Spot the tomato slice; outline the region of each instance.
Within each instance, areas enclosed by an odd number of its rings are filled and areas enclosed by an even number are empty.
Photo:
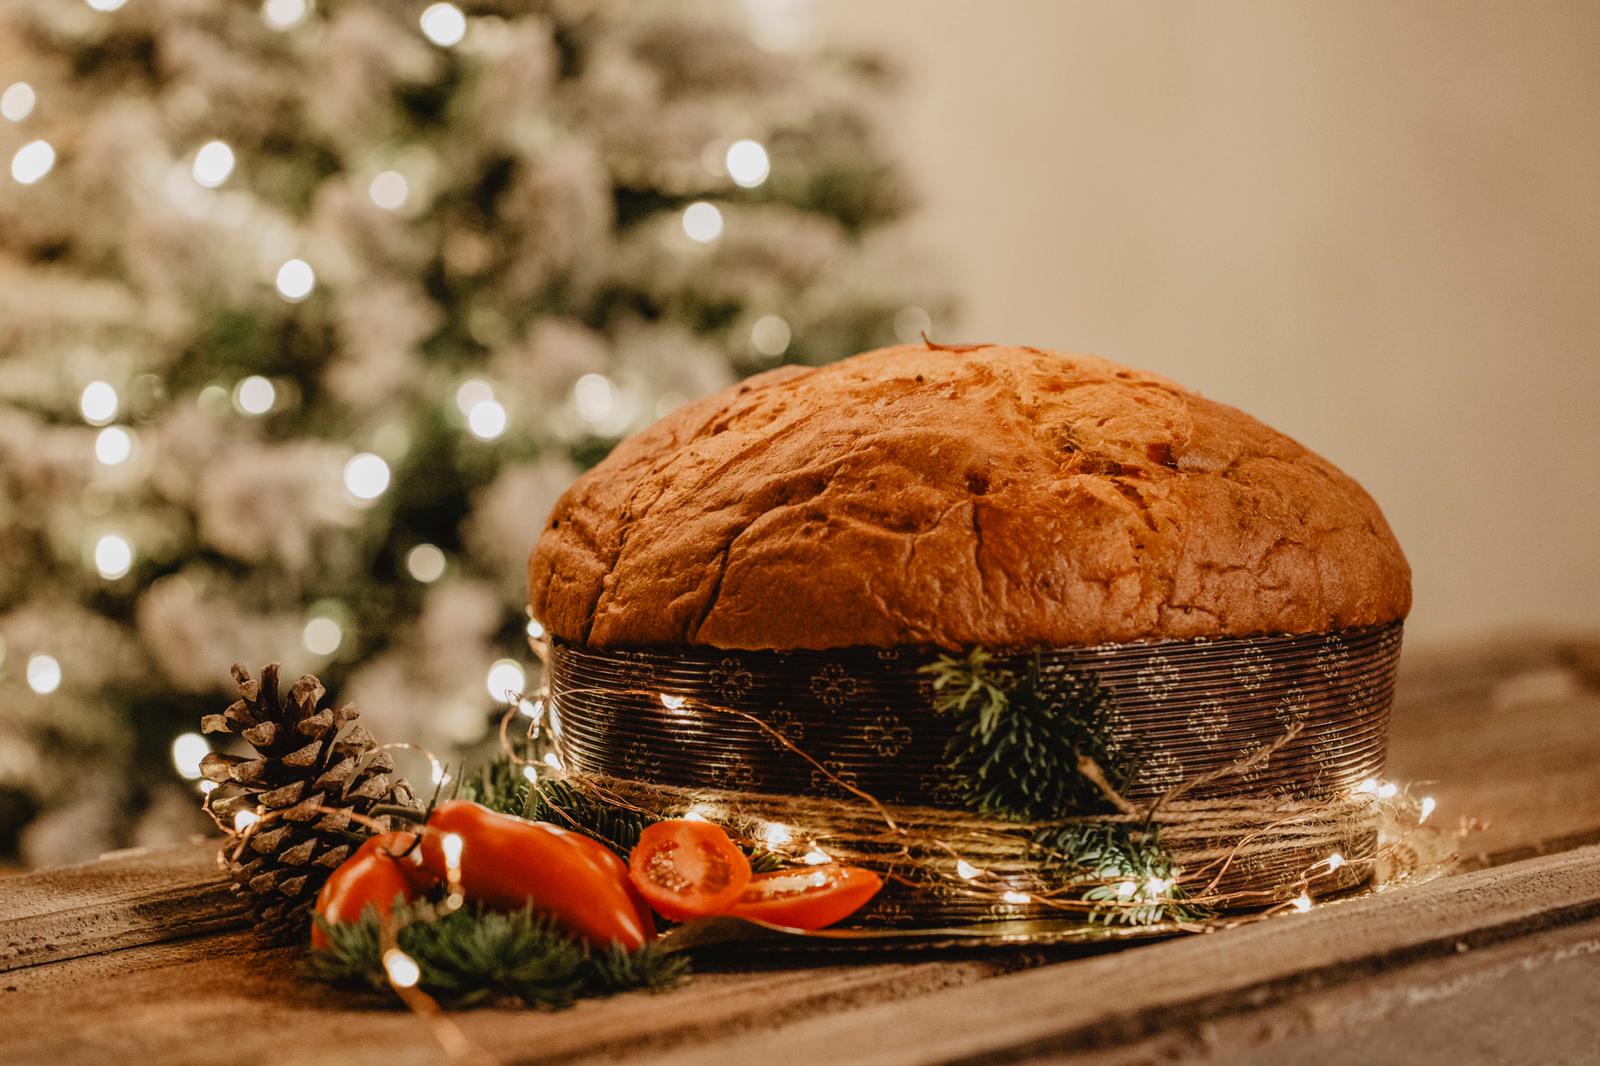
[[[837,864],[825,864],[760,874],[751,878],[740,898],[728,912],[734,916],[759,920],[791,928],[814,930],[831,925],[854,913],[871,900],[882,887],[882,880],[877,874],[862,868]]]
[[[752,875],[748,859],[721,828],[706,822],[690,820],[666,820],[646,827],[630,855],[629,878],[646,900],[663,916],[673,921],[726,912],[740,897]]]

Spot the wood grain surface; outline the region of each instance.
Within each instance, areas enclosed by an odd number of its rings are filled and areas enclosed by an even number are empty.
[[[631,994],[555,1013],[479,1009],[454,1015],[468,1035],[497,1062],[641,1061],[851,1061],[895,1063],[1061,1060],[1088,1063],[1181,1062],[1600,1062],[1600,846],[1600,777],[1600,643],[1532,640],[1430,654],[1407,653],[1396,714],[1390,776],[1429,783],[1442,822],[1475,826],[1462,843],[1471,868],[1453,877],[1222,932],[1119,949],[1032,950],[862,960],[731,957],[703,960],[691,984],[668,995]],[[424,1025],[406,1014],[300,982],[293,949],[263,949],[244,931],[217,879],[209,845],[194,845],[0,880],[0,1063],[200,1062],[406,1064],[446,1061]]]

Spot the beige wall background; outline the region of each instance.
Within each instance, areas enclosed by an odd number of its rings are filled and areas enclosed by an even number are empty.
[[[1071,3],[1058,0],[821,0],[814,13],[819,34],[889,48],[909,77],[895,123],[925,196],[915,235],[949,266],[966,308],[961,322],[934,324],[940,338],[1013,341],[1095,352],[1171,376],[1271,422],[1344,467],[1378,498],[1414,565],[1416,599],[1409,636],[1418,645],[1511,628],[1600,627],[1600,24],[1600,3],[1373,2]]]

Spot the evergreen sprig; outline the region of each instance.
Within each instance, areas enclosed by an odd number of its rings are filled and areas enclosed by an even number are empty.
[[[568,1006],[578,999],[638,989],[657,991],[675,986],[689,974],[689,959],[652,943],[632,952],[615,945],[599,950],[564,932],[551,917],[529,910],[505,914],[469,908],[441,914],[431,904],[396,905],[394,919],[398,925],[395,943],[415,960],[421,972],[419,986],[447,1007],[509,1002],[552,1010]],[[330,939],[328,947],[311,949],[302,965],[307,976],[330,983],[384,992],[390,987],[382,961],[381,921],[371,906],[358,922],[330,925],[317,920]]]
[[[954,731],[946,749],[946,767],[961,781],[969,807],[982,814],[1036,822],[1057,822],[1035,831],[1029,845],[1043,875],[1059,884],[1085,884],[1080,899],[1093,904],[1090,921],[1142,925],[1169,919],[1191,920],[1203,917],[1202,909],[1184,902],[1177,868],[1154,826],[1107,822],[1060,822],[1055,820],[1110,812],[1116,808],[1099,783],[1080,770],[1080,758],[1091,758],[1109,786],[1121,793],[1135,777],[1138,755],[1127,743],[1114,743],[1112,699],[1092,678],[1065,670],[1044,681],[1040,657],[1036,651],[1019,671],[999,666],[988,651],[977,647],[963,657],[944,655],[921,669],[932,678],[933,710],[952,719]]]
[[[1036,860],[1047,875],[1061,882],[1091,882],[1080,898],[1099,905],[1090,912],[1090,920],[1113,924],[1145,925],[1167,920],[1197,921],[1209,916],[1210,911],[1186,900],[1184,888],[1177,882],[1179,869],[1160,840],[1158,828],[1107,822],[1087,822],[1048,826],[1035,832],[1030,843]]]
[[[954,733],[946,748],[947,767],[961,779],[969,806],[980,813],[1023,820],[1040,820],[1107,811],[1113,808],[1099,785],[1079,770],[1079,756],[1092,758],[1111,787],[1121,791],[1132,779],[1136,763],[1129,749],[1112,741],[1112,705],[1107,693],[1091,678],[1065,671],[1052,677],[1048,692],[1042,681],[1039,653],[1035,652],[1020,673],[996,665],[986,650],[977,647],[963,657],[944,655],[921,669],[932,678],[934,711],[953,718]]]

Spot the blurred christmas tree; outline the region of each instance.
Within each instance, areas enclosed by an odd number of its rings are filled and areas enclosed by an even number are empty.
[[[787,359],[824,360],[890,341],[925,324],[930,291],[886,227],[909,206],[870,110],[886,73],[870,56],[775,51],[758,43],[765,4],[352,0],[8,0],[0,12],[0,150],[12,163],[0,205],[0,851],[19,846],[26,861],[56,861],[186,830],[203,739],[190,734],[199,713],[227,703],[228,664],[283,659],[287,673],[313,669],[362,707],[375,732],[444,749],[479,742],[526,664],[523,561],[555,495],[620,437],[687,399]]]

